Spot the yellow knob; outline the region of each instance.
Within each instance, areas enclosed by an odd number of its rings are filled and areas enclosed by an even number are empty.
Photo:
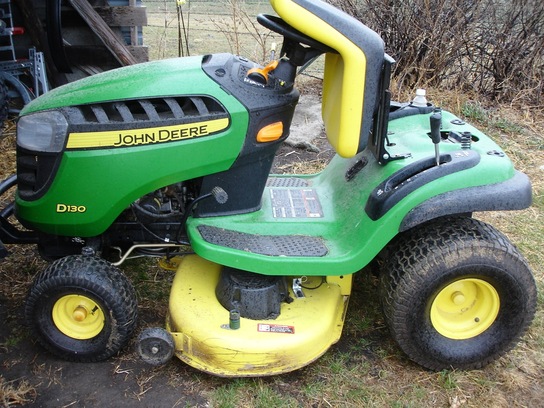
[[[260,68],[256,67],[251,69],[247,72],[247,77],[261,84],[266,85],[268,81],[268,73],[276,69],[279,63],[277,60],[271,62],[266,66],[264,68]]]
[[[464,303],[465,301],[465,297],[463,293],[458,291],[456,292],[454,292],[451,297],[452,300],[455,305],[460,305]]]
[[[74,320],[78,321],[79,322],[83,321],[87,316],[87,311],[83,306],[79,306],[74,310],[73,315]]]

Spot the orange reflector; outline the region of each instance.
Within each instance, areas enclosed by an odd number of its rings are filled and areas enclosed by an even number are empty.
[[[276,122],[262,128],[258,133],[256,139],[259,142],[269,142],[277,140],[283,135],[283,122]]]

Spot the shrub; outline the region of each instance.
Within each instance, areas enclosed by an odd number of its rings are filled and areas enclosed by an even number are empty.
[[[416,87],[435,86],[475,91],[496,100],[542,104],[544,60],[544,3],[540,0],[329,0],[379,33],[386,43],[386,50],[397,61],[394,74],[399,87]]]

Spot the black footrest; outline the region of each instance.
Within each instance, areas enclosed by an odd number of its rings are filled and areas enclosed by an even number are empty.
[[[211,226],[201,225],[197,229],[205,241],[216,245],[262,255],[273,256],[304,257],[322,257],[328,254],[328,249],[325,245],[322,238],[318,237],[299,235],[269,235],[247,234],[236,231],[223,229]]]

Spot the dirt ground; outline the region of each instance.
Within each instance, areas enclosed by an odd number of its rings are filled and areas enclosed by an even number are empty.
[[[63,361],[49,354],[41,347],[33,342],[20,327],[22,320],[22,310],[17,310],[14,315],[6,316],[6,311],[10,306],[5,299],[0,299],[0,321],[8,322],[0,327],[0,344],[16,335],[20,339],[16,345],[0,351],[0,365],[5,382],[13,382],[13,386],[19,389],[19,400],[20,404],[16,404],[17,398],[12,399],[13,406],[44,407],[115,407],[122,406],[145,407],[203,407],[207,405],[207,398],[200,393],[204,388],[195,386],[210,377],[187,366],[176,359],[172,359],[166,366],[157,368],[142,362],[134,351],[133,341],[118,356],[103,362],[82,364]],[[164,322],[160,320],[150,311],[140,316],[140,325],[162,326]],[[26,386],[30,391],[23,393]]]
[[[0,396],[0,405],[13,406],[44,407],[115,407],[123,405],[138,407],[172,407],[181,406],[200,407],[209,406],[206,392],[225,381],[194,370],[175,358],[164,367],[152,367],[140,360],[135,351],[134,340],[117,356],[104,362],[85,364],[62,361],[47,352],[30,338],[24,323],[23,312],[25,293],[15,293],[11,296],[3,296],[0,290],[0,337],[0,381],[4,381],[4,390],[13,389],[13,395]],[[333,154],[323,134],[320,121],[319,100],[314,96],[301,104],[294,124],[292,137],[279,150],[274,167],[274,172],[281,173],[318,170]],[[26,260],[27,265],[14,265],[12,261],[0,260],[0,275],[5,284],[10,284],[7,274],[19,268],[28,269],[28,281],[11,283],[19,291],[29,287],[33,275],[47,265],[39,259],[34,247],[11,247],[12,259]],[[164,326],[164,311],[139,310],[139,328]]]
[[[352,295],[341,340],[315,363],[295,372],[253,382],[245,382],[211,376],[190,367],[175,358],[162,367],[152,367],[141,361],[135,351],[135,337],[118,355],[103,362],[82,364],[63,361],[51,355],[31,338],[25,326],[23,309],[26,293],[35,275],[45,267],[32,246],[10,247],[14,255],[0,261],[0,406],[51,407],[223,407],[258,407],[291,406],[314,407],[346,406],[352,401],[380,401],[363,406],[443,407],[458,408],[462,406],[525,407],[542,406],[542,367],[539,347],[521,345],[507,356],[477,373],[449,372],[430,373],[408,360],[393,343],[379,311],[376,286],[371,274],[357,273]],[[276,173],[316,172],[330,159],[332,152],[323,134],[315,98],[303,98],[289,144],[285,144],[279,149],[274,167]],[[163,294],[147,293],[145,301],[139,304],[139,324],[136,334],[146,327],[164,327],[167,301]],[[0,138],[0,180],[12,172],[3,164],[14,161],[13,139]],[[156,266],[151,266],[148,278],[167,295],[171,273],[162,271]],[[265,388],[272,389],[277,399],[272,403],[253,404],[250,394],[260,392],[266,396]],[[335,395],[335,388],[351,398],[332,400],[327,394]],[[343,365],[344,360],[355,348],[357,352]],[[340,363],[344,371],[334,367]]]

